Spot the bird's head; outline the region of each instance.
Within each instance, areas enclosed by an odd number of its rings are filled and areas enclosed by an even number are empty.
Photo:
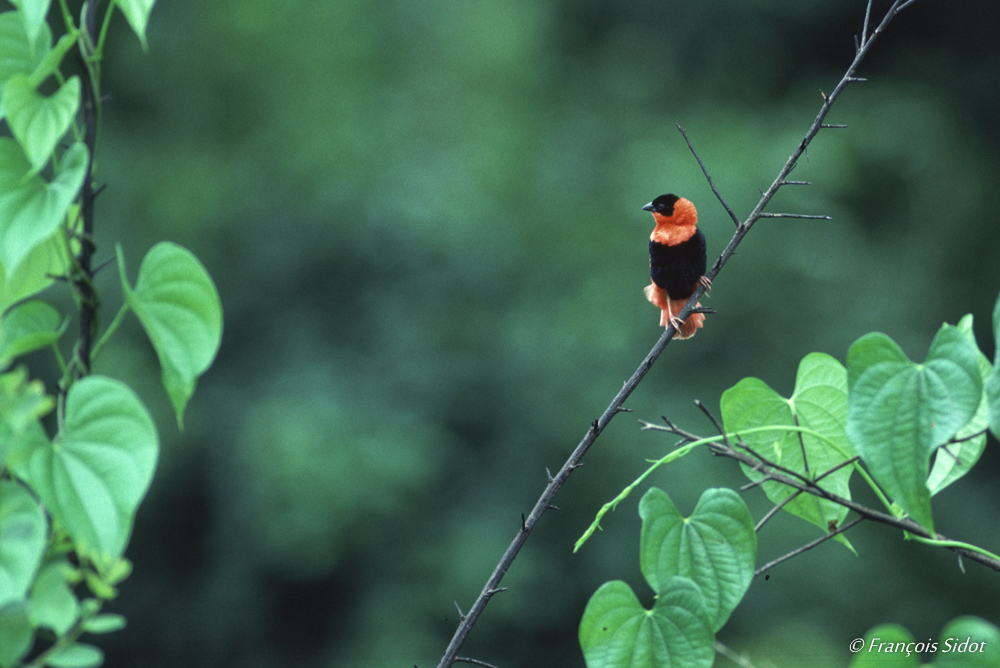
[[[680,198],[673,194],[666,194],[658,197],[646,205],[641,208],[644,210],[665,217],[669,217],[673,215],[674,206]]]

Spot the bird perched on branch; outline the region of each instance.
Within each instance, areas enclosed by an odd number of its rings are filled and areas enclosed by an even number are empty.
[[[644,289],[645,297],[661,310],[660,325],[666,327],[673,323],[676,331],[674,338],[686,339],[694,335],[695,331],[703,326],[705,316],[701,313],[690,314],[683,322],[676,316],[684,308],[699,283],[709,290],[712,284],[705,275],[707,262],[705,237],[697,227],[697,213],[694,205],[689,200],[666,193],[641,208],[652,213],[656,225],[650,237],[650,272],[652,283]]]

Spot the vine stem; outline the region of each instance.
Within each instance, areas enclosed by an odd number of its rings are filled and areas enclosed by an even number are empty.
[[[625,410],[622,405],[643,379],[673,337],[675,330],[672,324],[666,329],[632,376],[626,382],[600,417],[592,422],[589,429],[556,475],[552,477],[528,516],[523,518],[517,532],[470,609],[462,618],[437,667],[449,668],[456,662],[458,653],[491,598],[502,590],[500,583],[542,515],[550,508],[556,495],[573,471],[578,468],[583,457],[615,415]],[[849,83],[860,81],[854,74],[874,42],[897,13],[915,0],[895,0],[878,26],[868,36],[867,26],[872,0],[869,0],[865,19],[866,38],[858,46],[854,60],[830,95],[823,94],[824,103],[804,137],[746,220],[737,226],[735,234],[706,275],[713,281],[756,221],[764,216],[764,209],[781,186],[800,183],[786,181],[799,159],[819,130],[825,128],[824,120],[832,105]],[[705,288],[699,285],[677,317],[682,323],[695,307]],[[731,209],[715,189],[713,183],[712,188],[727,211],[731,213]],[[691,147],[692,152],[701,164],[701,160]],[[684,131],[677,126],[686,140]]]

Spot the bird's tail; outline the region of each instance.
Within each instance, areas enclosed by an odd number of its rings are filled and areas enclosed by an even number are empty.
[[[647,299],[661,310],[660,326],[668,327],[671,321],[687,304],[688,299],[671,299],[667,296],[666,291],[653,283],[644,288],[644,293]],[[673,338],[684,339],[692,337],[698,328],[702,328],[705,318],[704,314],[696,313],[688,316],[675,334]],[[700,302],[695,304],[700,307]]]

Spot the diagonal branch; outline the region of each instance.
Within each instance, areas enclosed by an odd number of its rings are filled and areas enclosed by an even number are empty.
[[[506,550],[469,611],[461,621],[439,663],[437,668],[449,668],[455,663],[458,652],[492,596],[500,590],[499,584],[540,518],[552,505],[553,499],[573,471],[579,466],[583,457],[614,416],[622,410],[622,405],[635,389],[672,339],[676,329],[671,323],[665,330],[629,380],[624,385],[601,416],[591,423],[590,427],[557,474],[551,478],[529,515],[523,520],[514,538]],[[781,186],[794,183],[787,180],[798,159],[821,128],[828,112],[847,84],[859,80],[853,75],[876,39],[902,7],[910,4],[914,0],[895,0],[879,25],[859,46],[855,57],[841,80],[830,95],[824,95],[824,103],[804,137],[745,222],[738,224],[733,238],[707,273],[707,278],[713,280],[732,255],[743,238],[762,215],[764,209]],[[705,287],[699,284],[684,308],[678,313],[677,322],[683,322],[697,307],[698,299],[705,293]],[[739,221],[724,202],[723,203],[735,221]],[[919,530],[920,526],[913,522],[914,530]],[[712,189],[722,202],[713,184]]]

